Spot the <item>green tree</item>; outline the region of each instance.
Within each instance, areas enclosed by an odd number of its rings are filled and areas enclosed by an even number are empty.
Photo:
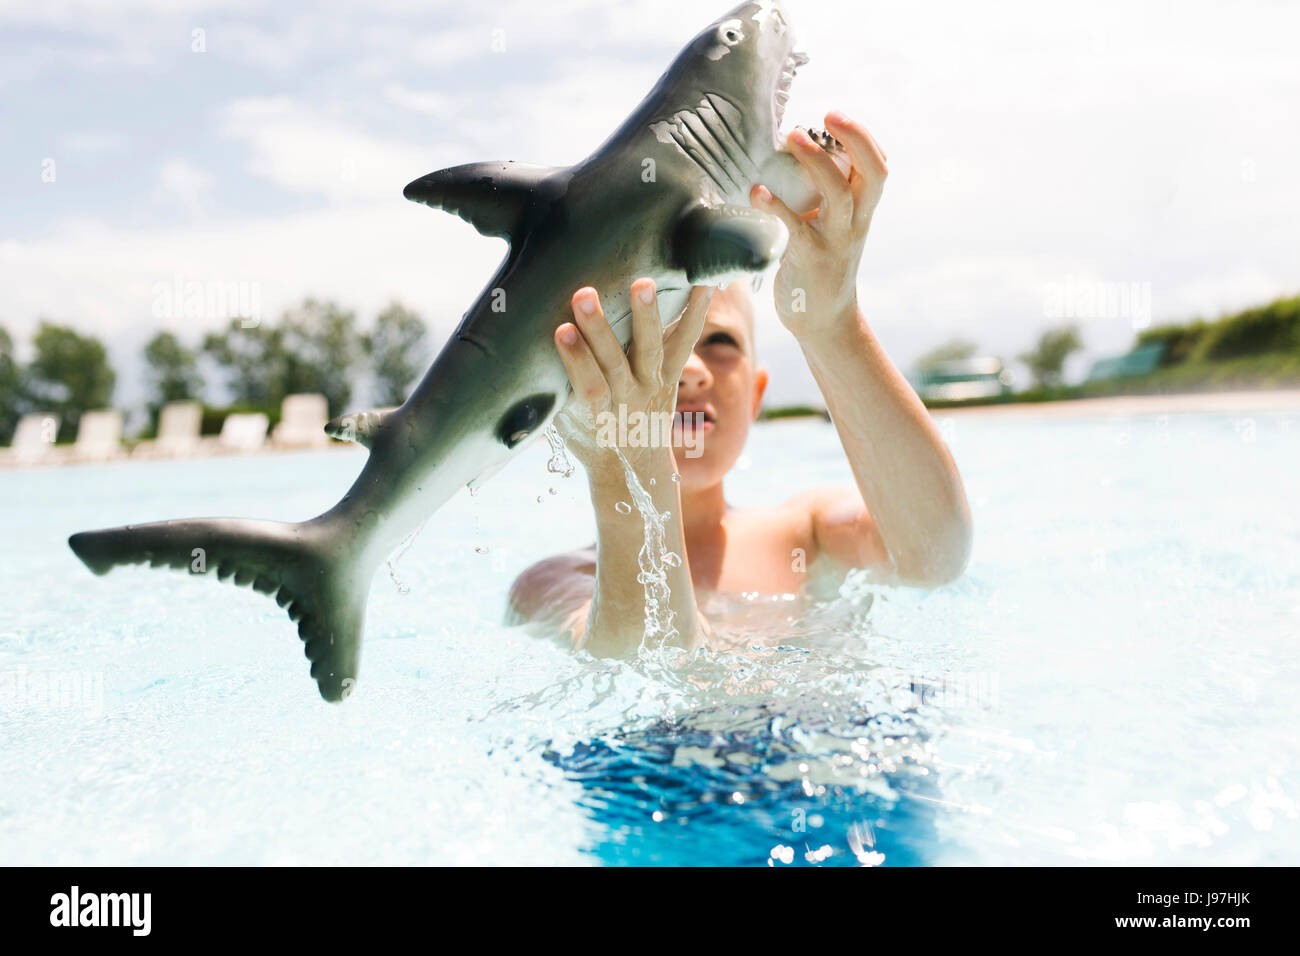
[[[116,375],[108,363],[105,346],[97,339],[79,334],[74,329],[42,321],[34,338],[35,356],[27,371],[29,393],[33,404],[61,416],[60,441],[74,437],[82,412],[107,406],[111,400]]]
[[[277,411],[285,395],[314,391],[326,395],[332,415],[346,410],[351,396],[353,371],[361,352],[361,338],[355,327],[355,313],[341,309],[334,303],[308,299],[295,309],[285,312],[278,327],[262,324],[246,328],[241,320],[234,318],[224,332],[206,335],[202,350],[226,371],[227,381],[238,403]]]
[[[944,362],[973,358],[978,352],[978,345],[968,340],[954,338],[936,347],[925,353],[916,360],[915,367],[919,370],[928,370]]]
[[[418,315],[395,301],[380,313],[371,332],[363,337],[362,344],[373,368],[380,405],[399,405],[404,402],[411,384],[426,365],[426,350],[422,347],[427,335],[426,325]]]
[[[198,398],[203,386],[203,379],[198,367],[196,352],[184,346],[174,334],[168,331],[162,331],[155,335],[145,346],[144,355],[149,368],[150,387],[152,394],[152,404],[159,407],[171,402]]]
[[[7,444],[11,441],[18,419],[23,411],[22,394],[22,371],[14,356],[12,338],[4,328],[0,326],[0,444]]]
[[[1076,325],[1071,324],[1043,332],[1033,350],[1017,356],[1029,369],[1037,386],[1048,387],[1060,384],[1065,362],[1069,355],[1083,348],[1083,344]]]
[[[326,395],[332,415],[347,411],[351,396],[354,369],[361,354],[362,342],[356,327],[355,312],[342,310],[336,303],[308,298],[297,308],[286,313],[282,322],[285,371],[285,394],[304,392],[318,392]]]
[[[225,371],[228,386],[233,393],[237,404],[270,409],[278,406],[284,395],[284,372],[283,335],[281,329],[263,325],[245,327],[240,319],[234,318],[224,332],[205,335],[201,350]]]

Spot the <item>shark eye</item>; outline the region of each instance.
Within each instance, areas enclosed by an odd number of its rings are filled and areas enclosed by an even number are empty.
[[[737,20],[729,20],[718,27],[718,35],[721,40],[729,46],[734,46],[743,41],[744,35],[740,27],[740,22]]]
[[[528,397],[514,405],[503,417],[497,426],[497,438],[510,449],[522,441],[540,425],[555,403],[555,396],[547,392]]]

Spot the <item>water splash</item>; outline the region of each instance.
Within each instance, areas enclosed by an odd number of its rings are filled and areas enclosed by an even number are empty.
[[[643,585],[645,600],[645,627],[639,652],[643,658],[648,650],[658,652],[681,636],[674,622],[675,614],[670,605],[671,592],[668,582],[668,568],[679,566],[681,559],[675,552],[670,552],[664,542],[665,523],[671,516],[670,512],[658,512],[651,497],[620,448],[614,446],[614,450],[623,466],[628,489],[643,520],[644,542],[638,556],[640,571],[637,581]]]
[[[549,425],[544,433],[551,449],[551,457],[548,462],[547,468],[549,472],[561,474],[565,478],[571,477],[574,471],[574,467],[567,454],[567,450],[563,439],[554,425]]]
[[[391,580],[396,586],[399,594],[405,595],[410,593],[410,587],[402,582],[397,575],[396,564],[410,548],[415,539],[424,528],[427,523],[427,518],[401,541],[397,549],[387,560],[387,565]]]

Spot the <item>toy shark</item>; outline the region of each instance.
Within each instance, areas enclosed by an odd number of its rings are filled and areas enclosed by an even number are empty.
[[[780,126],[792,78],[808,57],[793,51],[793,33],[777,0],[742,3],[696,35],[634,112],[597,151],[573,167],[548,168],[512,162],[477,163],[434,172],[407,185],[406,198],[457,214],[485,235],[507,239],[508,255],[407,401],[397,409],[341,416],[325,427],[331,436],[361,443],[370,450],[366,464],[351,488],[330,511],[298,523],[226,518],[176,520],[73,534],[68,544],[89,569],[100,575],[121,564],[144,563],[189,569],[199,554],[218,577],[271,594],[297,624],[320,694],[330,702],[349,695],[357,675],[365,605],[374,574],[399,544],[462,486],[490,474],[545,429],[570,394],[569,381],[552,339],[557,326],[569,319],[571,294],[586,284],[598,289],[607,318],[625,348],[631,338],[629,286],[640,275],[655,279],[661,315],[672,319],[682,312],[692,284],[720,285],[778,262],[789,236],[779,219],[749,206],[750,187],[761,182],[797,212],[810,213],[822,200],[794,158],[784,150]],[[834,156],[845,156],[842,146],[820,131],[817,141]]]

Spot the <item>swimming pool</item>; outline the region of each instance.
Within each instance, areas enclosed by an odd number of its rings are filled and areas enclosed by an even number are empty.
[[[207,513],[297,520],[331,506],[361,466],[358,450],[1,472],[0,563],[0,861],[7,864],[514,863],[916,864],[975,863],[1294,863],[1299,845],[1300,670],[1293,647],[1300,615],[1300,416],[1263,412],[1067,420],[965,413],[941,420],[967,486],[977,531],[972,562],[961,581],[933,593],[872,587],[852,576],[834,601],[733,597],[714,609],[733,644],[727,652],[641,664],[584,661],[500,621],[509,582],[531,561],[594,537],[583,478],[548,474],[546,443],[536,443],[474,496],[464,491],[438,513],[372,593],[358,690],[340,707],[319,700],[292,623],[266,596],[174,572],[131,567],[93,578],[64,545],[71,531]],[[807,420],[759,425],[727,489],[733,505],[772,503],[816,482],[851,480],[832,426]]]

